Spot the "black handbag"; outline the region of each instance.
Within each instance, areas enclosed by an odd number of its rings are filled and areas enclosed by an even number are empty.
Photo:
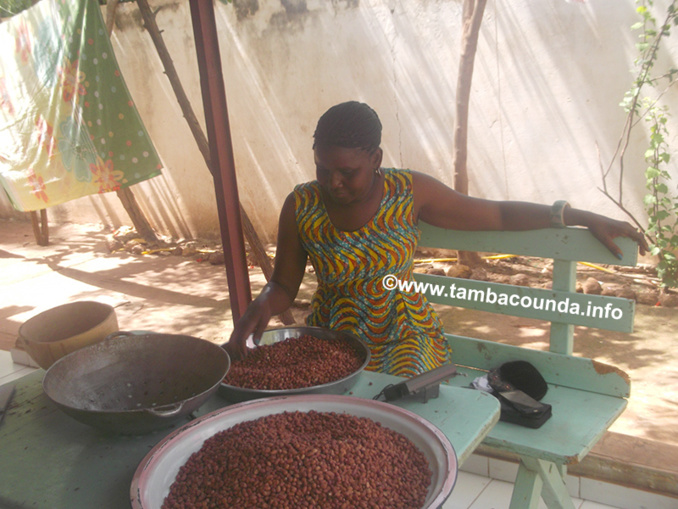
[[[543,398],[549,388],[544,379],[535,367],[527,361],[513,361],[502,364],[488,373],[488,382],[495,396],[499,399],[501,406],[500,420],[535,429],[540,427],[552,416],[552,405],[538,401]]]

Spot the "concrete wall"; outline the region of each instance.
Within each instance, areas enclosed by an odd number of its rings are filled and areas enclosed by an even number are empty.
[[[315,178],[311,147],[314,126],[320,114],[337,102],[355,98],[373,105],[383,121],[384,165],[413,168],[431,174],[452,186],[452,138],[459,53],[462,0],[236,0],[231,4],[215,3],[230,120],[242,203],[265,240],[274,242],[280,205],[295,184]],[[489,0],[481,29],[470,106],[469,146],[470,194],[489,198],[549,202],[564,198],[577,207],[592,209],[623,219],[623,215],[601,192],[601,166],[611,163],[626,116],[618,104],[631,84],[636,34],[629,27],[638,20],[633,0],[565,1]],[[143,30],[136,4],[120,4],[112,41],[125,79],[166,168],[164,175],[132,188],[150,220],[160,230],[178,237],[213,235],[219,233],[212,180],[182,115],[148,34]],[[202,120],[201,95],[188,1],[153,0],[157,21],[196,112]],[[50,217],[59,220],[100,220],[115,225],[128,222],[114,194],[81,199],[51,210]],[[643,219],[645,126],[639,124],[625,159],[624,198],[627,208]],[[678,46],[670,40],[661,56],[660,68],[677,67]],[[662,100],[678,112],[678,92],[671,90]],[[671,144],[678,147],[678,124],[674,116],[670,121]],[[658,0],[656,10],[664,9],[668,0]],[[613,175],[608,185],[616,190],[618,179]],[[678,180],[675,153],[671,171]]]

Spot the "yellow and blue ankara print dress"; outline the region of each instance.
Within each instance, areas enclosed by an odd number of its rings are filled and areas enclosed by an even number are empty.
[[[297,226],[301,241],[315,270],[318,281],[318,288],[311,301],[311,311],[307,319],[308,325],[348,331],[362,338],[371,349],[372,357],[368,369],[403,376],[411,376],[437,367],[450,361],[451,354],[448,344],[443,336],[441,324],[435,312],[422,294],[397,288],[392,290],[385,289],[382,281],[388,274],[402,281],[412,281],[413,259],[419,236],[413,212],[412,173],[406,170],[384,169],[384,190],[380,208],[373,218],[359,230],[347,232],[334,227],[324,206],[319,183],[315,181],[299,185],[294,189]]]

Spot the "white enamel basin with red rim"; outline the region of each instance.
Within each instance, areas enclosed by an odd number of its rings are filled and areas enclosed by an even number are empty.
[[[298,395],[247,401],[212,412],[185,425],[169,435],[153,448],[140,463],[133,477],[130,494],[132,507],[136,509],[160,509],[179,470],[193,453],[199,451],[205,440],[219,432],[241,422],[287,411],[341,412],[356,416],[369,418],[407,437],[427,457],[432,473],[432,478],[424,508],[439,508],[449,496],[455,484],[458,470],[456,454],[452,445],[445,435],[433,424],[412,412],[390,404],[368,399],[338,395]]]

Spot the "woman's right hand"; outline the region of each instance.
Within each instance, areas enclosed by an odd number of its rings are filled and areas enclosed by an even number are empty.
[[[251,335],[255,345],[258,345],[261,336],[268,324],[272,315],[268,301],[263,294],[259,297],[250,303],[242,317],[238,320],[228,341],[224,346],[232,360],[238,360],[244,358],[247,354],[247,341]]]
[[[232,359],[237,360],[247,355],[247,340],[252,335],[255,345],[257,345],[272,316],[277,315],[288,309],[293,303],[298,291],[305,272],[307,256],[298,235],[295,216],[295,200],[292,192],[286,200],[280,215],[278,238],[274,269],[271,278],[257,298],[250,303],[243,315],[237,322],[229,340],[224,346]]]

